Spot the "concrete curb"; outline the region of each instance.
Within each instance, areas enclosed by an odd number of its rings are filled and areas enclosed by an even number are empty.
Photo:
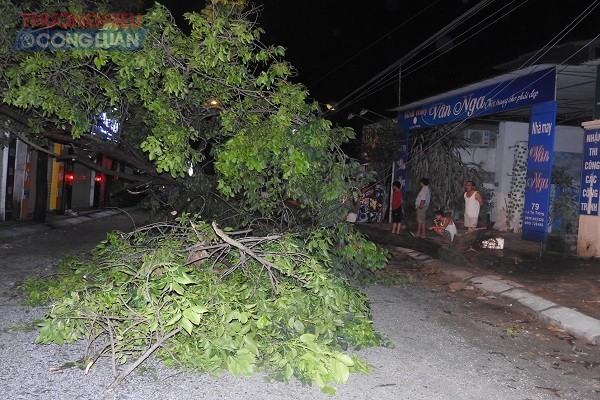
[[[415,259],[427,262],[427,266],[437,268],[442,272],[453,277],[458,280],[466,282],[483,291],[504,299],[514,301],[520,306],[534,312],[539,319],[556,326],[568,332],[575,337],[586,340],[595,345],[600,344],[600,320],[591,317],[571,308],[565,307],[524,290],[521,284],[490,275],[482,276],[477,276],[453,264],[441,260],[437,260],[412,249],[395,247],[395,249]]]
[[[108,210],[104,210],[94,211],[74,217],[67,217],[54,221],[45,223],[28,225],[9,229],[0,230],[0,238],[18,237],[19,236],[44,232],[56,229],[66,229],[93,220],[106,218],[123,213],[127,212],[126,210],[116,209],[112,209]]]

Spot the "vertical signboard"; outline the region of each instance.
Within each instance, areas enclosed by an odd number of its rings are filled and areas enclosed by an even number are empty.
[[[405,196],[408,189],[408,167],[409,147],[408,132],[401,129],[400,133],[401,137],[400,143],[400,147],[396,153],[393,165],[392,166],[392,181],[390,184],[390,189],[389,198],[393,198],[393,181],[399,181],[401,185],[401,189]],[[388,222],[392,223],[392,206],[390,200],[388,210]]]
[[[401,183],[403,192],[406,193],[407,189],[407,177],[408,171],[407,167],[408,161],[408,133],[403,131],[401,133],[402,136],[400,149],[396,153],[393,171],[393,180]]]
[[[600,159],[599,149],[600,145],[600,129],[584,131],[584,141],[582,158],[583,160],[581,175],[579,203],[579,215],[598,215],[599,193]]]
[[[527,169],[525,191],[525,198],[523,216],[522,239],[527,240],[545,243],[548,223],[550,196],[550,187],[552,170],[556,112],[556,101],[550,101],[533,106],[529,130]]]

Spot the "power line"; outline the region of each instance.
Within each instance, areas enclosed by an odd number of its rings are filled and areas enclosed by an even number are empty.
[[[327,116],[344,108],[344,102],[346,102],[353,96],[361,91],[375,81],[383,77],[398,67],[407,60],[420,52],[424,48],[431,44],[434,40],[451,31],[481,10],[493,2],[493,0],[483,0],[482,2],[478,3],[474,6],[427,39],[411,51],[391,65],[373,77],[368,81],[336,103],[335,110],[329,110],[322,115]]]
[[[558,43],[579,24],[593,12],[600,4],[600,0],[594,0],[564,28],[538,50],[516,70],[525,68],[530,66],[534,66],[537,61]],[[433,144],[435,144],[459,130],[462,126],[466,124],[468,120],[463,120],[458,122],[453,126],[444,134],[437,139]],[[497,90],[500,91],[512,83],[517,77],[505,82],[501,82],[494,86],[486,95],[487,96]],[[559,67],[565,63],[578,53],[582,51],[586,46],[575,51],[557,65],[557,73]],[[411,155],[411,159],[406,162],[409,164],[411,160],[421,155],[424,152],[423,151]],[[393,172],[381,178],[378,182],[382,182],[392,176]],[[592,39],[588,41],[588,45],[600,37],[600,33]],[[563,69],[567,68],[566,64]]]
[[[378,39],[373,42],[350,58],[343,62],[315,81],[308,86],[312,86],[321,81],[327,77],[331,75],[336,71],[349,62],[353,60],[364,52],[383,40],[388,36],[425,12],[439,2],[439,0],[436,0],[428,6],[399,25]]]
[[[439,50],[433,51],[405,67],[402,72],[402,78],[406,78],[426,65],[432,62],[436,59],[447,53],[456,47],[477,35],[477,32],[470,35],[456,44],[452,44],[450,48],[446,49],[442,52],[439,52]],[[361,100],[384,89],[389,86],[396,83],[396,76],[388,77],[373,86],[372,90],[366,92],[353,101],[356,102]],[[501,8],[475,24],[468,29],[457,36],[456,39],[460,38],[484,23],[508,7],[512,6],[518,0],[514,0],[510,3],[506,4]],[[490,24],[486,26],[486,28],[501,20],[504,17],[513,12],[530,0],[526,0],[520,3],[517,7],[497,18]],[[435,57],[428,59],[431,55],[437,54]],[[441,49],[443,49],[448,45],[444,45]]]
[[[557,43],[576,27],[579,21],[577,20],[586,18],[598,5],[596,1],[594,1],[572,21],[558,34],[551,40],[555,44],[548,44],[536,52],[533,57],[539,57],[532,64],[544,55]],[[409,71],[403,74],[403,78],[405,78],[449,51],[476,35],[474,33],[435,57],[427,60],[427,57],[436,52],[432,52],[411,64],[407,67]],[[359,101],[380,91],[391,85],[396,83],[396,77],[387,77],[372,86],[372,88],[365,92],[348,104],[349,105]],[[517,0],[513,0],[510,4],[507,4],[466,31],[457,36],[457,39],[463,36],[495,15],[507,7],[511,6]],[[529,0],[525,0],[515,8],[494,20],[493,24],[522,6]],[[532,60],[527,60],[520,68],[522,68]],[[554,40],[561,35],[563,36],[560,39]],[[547,49],[543,53],[539,53],[544,49]],[[422,60],[424,62],[419,64]]]

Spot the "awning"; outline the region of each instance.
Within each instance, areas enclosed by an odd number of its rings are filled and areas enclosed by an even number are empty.
[[[391,109],[388,111],[396,111],[400,113],[452,97],[518,78],[535,72],[544,69],[555,67],[557,76],[556,83],[557,117],[557,124],[578,126],[584,121],[592,119],[595,96],[595,87],[597,68],[600,63],[600,58],[577,65],[545,64],[535,65],[503,74],[453,90]],[[489,120],[510,120],[515,121],[528,120],[530,115],[530,108],[526,107],[477,118]]]

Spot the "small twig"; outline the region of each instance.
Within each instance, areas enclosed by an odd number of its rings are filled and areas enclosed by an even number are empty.
[[[120,374],[117,377],[105,391],[105,393],[110,393],[132,372],[144,361],[157,349],[163,345],[163,343],[172,337],[181,332],[182,328],[178,328],[165,336],[161,338],[133,363]]]
[[[246,261],[246,253],[242,251],[240,251],[240,260],[233,266],[221,274],[221,279],[223,279],[235,271],[239,267],[244,265]]]
[[[116,361],[117,363],[116,356],[116,351],[115,346],[114,335],[110,318],[106,318],[107,322],[107,328],[110,340],[111,356],[112,360],[112,364],[113,376],[117,377]]]
[[[237,248],[250,256],[256,260],[263,265],[266,269],[268,273],[271,284],[274,292],[277,292],[277,280],[272,271],[272,269],[279,270],[281,269],[276,265],[267,260],[264,259],[252,250],[235,240],[226,235],[224,232],[217,227],[215,222],[213,220],[212,226],[216,234],[223,240],[227,243]]]

